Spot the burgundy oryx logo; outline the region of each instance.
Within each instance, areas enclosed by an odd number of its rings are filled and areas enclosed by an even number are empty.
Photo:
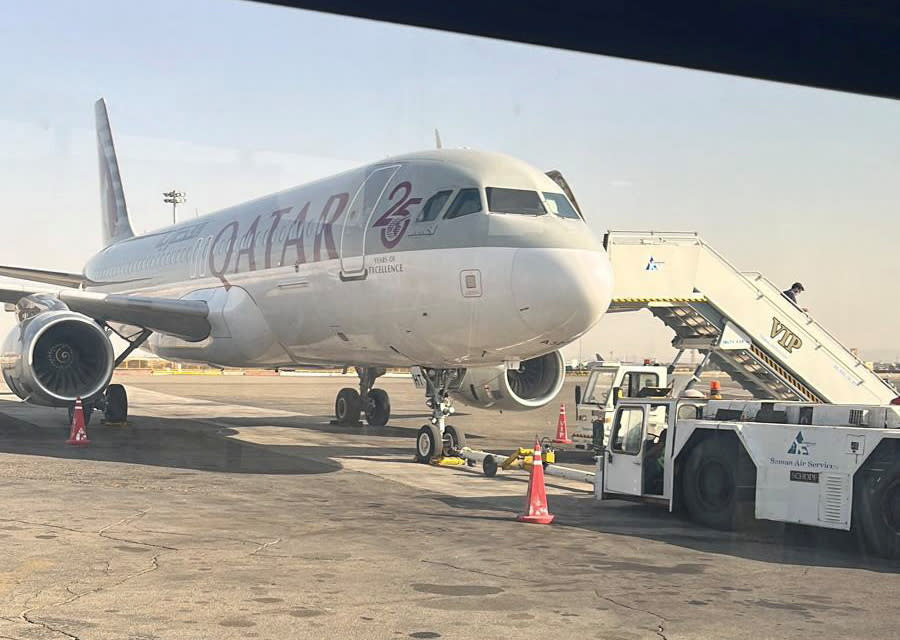
[[[381,241],[386,248],[393,248],[402,238],[410,224],[411,214],[407,207],[421,203],[422,198],[409,198],[412,191],[411,182],[405,181],[396,185],[390,194],[388,200],[395,203],[373,224],[373,228],[381,228]],[[397,194],[402,191],[402,196]]]

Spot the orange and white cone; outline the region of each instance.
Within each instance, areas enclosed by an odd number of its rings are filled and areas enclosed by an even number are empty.
[[[73,419],[69,439],[65,442],[70,445],[83,446],[89,444],[89,440],[86,431],[83,408],[81,399],[77,397],[73,414]]]
[[[561,444],[572,444],[572,440],[568,438],[565,408],[565,404],[561,403],[556,436],[552,443]]]
[[[517,520],[521,522],[540,524],[551,524],[556,516],[549,514],[545,485],[540,441],[535,441],[533,457],[526,500],[526,513],[517,516]]]

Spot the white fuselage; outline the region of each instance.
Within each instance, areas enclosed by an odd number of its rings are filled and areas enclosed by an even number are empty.
[[[581,218],[558,215],[545,196],[559,197],[561,189],[540,171],[504,155],[446,150],[400,156],[112,245],[89,261],[84,272],[95,290],[205,300],[210,308],[211,336],[198,344],[160,335],[152,335],[147,348],[167,359],[206,362],[224,366],[271,367],[304,364],[332,365],[469,367],[489,366],[548,353],[578,338],[596,323],[609,304],[613,282],[606,254]],[[542,215],[489,212],[487,188],[535,192],[549,212]],[[477,194],[481,211],[449,218],[457,196]]]

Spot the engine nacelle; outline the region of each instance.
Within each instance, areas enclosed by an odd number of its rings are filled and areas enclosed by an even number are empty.
[[[101,393],[107,386],[113,374],[115,359],[113,348],[104,330],[92,318],[70,311],[64,304],[49,296],[35,295],[21,301],[17,306],[19,323],[7,337],[0,352],[0,366],[5,382],[17,396],[32,403],[47,406],[69,406],[76,398],[89,399]]]
[[[559,350],[545,355],[522,361],[518,370],[508,369],[504,366],[467,369],[457,388],[450,393],[454,399],[472,407],[519,411],[535,409],[545,406],[554,399],[562,388],[565,378],[565,367],[563,358]]]

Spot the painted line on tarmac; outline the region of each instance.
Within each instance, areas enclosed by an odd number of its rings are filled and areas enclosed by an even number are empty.
[[[187,402],[193,407],[216,406],[229,408],[234,414],[246,414],[232,417],[292,417],[296,416],[311,417],[312,414],[294,411],[287,411],[271,408],[261,408],[256,406],[230,403],[170,394],[138,387],[129,387],[129,398],[137,401],[130,404],[143,408],[150,407],[156,407],[167,404],[176,406],[183,411]]]

